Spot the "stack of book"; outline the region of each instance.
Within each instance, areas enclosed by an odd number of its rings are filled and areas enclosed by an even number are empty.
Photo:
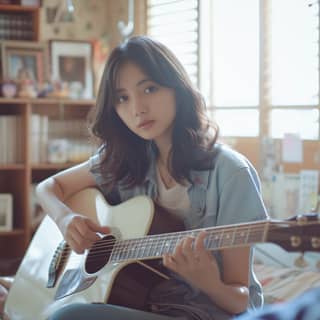
[[[21,136],[22,120],[20,116],[14,115],[1,115],[0,118],[0,164],[9,164],[18,163],[22,162],[22,141]]]

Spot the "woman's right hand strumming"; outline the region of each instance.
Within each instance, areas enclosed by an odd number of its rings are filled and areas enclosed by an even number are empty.
[[[71,248],[74,251],[79,254],[83,253],[87,249],[88,249],[100,238],[98,234],[106,234],[110,233],[110,228],[106,226],[101,226],[96,223],[87,217],[77,213],[71,212],[63,217],[57,224],[64,238]]]

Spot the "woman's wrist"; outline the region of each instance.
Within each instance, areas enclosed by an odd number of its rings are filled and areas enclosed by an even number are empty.
[[[75,214],[71,209],[69,210],[67,210],[57,216],[54,220],[59,229],[63,235],[64,237],[68,225],[72,219]]]
[[[219,281],[214,281],[214,283],[213,284],[210,280],[206,282],[204,287],[200,289],[214,301],[215,301],[217,296],[221,295],[221,292],[225,291],[226,287],[225,283],[221,280],[217,280]]]

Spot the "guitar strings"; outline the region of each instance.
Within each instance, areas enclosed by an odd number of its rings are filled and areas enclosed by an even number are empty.
[[[119,240],[113,239],[111,240],[107,238],[99,240],[99,245],[97,244],[92,247],[87,257],[88,261],[92,261],[97,258],[107,257],[110,252],[109,258],[112,260],[112,256],[120,255],[124,255],[133,251],[143,250],[143,255],[147,250],[152,251],[163,251],[164,247],[164,241],[169,242],[175,239],[175,243],[166,248],[170,250],[176,246],[180,239],[184,238],[186,233],[188,235],[198,234],[201,230],[197,229],[195,230],[189,230],[177,233],[173,233],[148,236],[148,240],[144,237],[132,239]],[[260,231],[265,231],[265,226],[261,227],[261,224],[266,224],[266,221],[255,226],[249,225],[240,226],[236,228],[234,226],[226,227],[222,230],[218,230],[214,226],[215,230],[205,229],[209,233],[206,239],[206,243],[214,241],[219,243],[218,247],[211,250],[217,250],[230,247],[230,239],[232,244],[237,241],[241,240],[245,237],[242,233],[246,231],[251,233],[247,237],[247,241],[250,237],[251,242],[246,244],[251,244],[262,238],[263,236]],[[283,229],[283,226],[272,225],[272,221],[269,225],[268,231],[270,230]],[[228,233],[227,229],[234,229],[232,237],[224,238],[224,234]],[[286,240],[288,239],[287,235],[278,235],[274,240]],[[60,254],[61,260],[68,256],[71,249],[67,252]],[[319,224],[313,221],[304,223],[304,225],[312,225]],[[291,224],[298,225],[295,221],[282,223],[286,225]],[[82,255],[78,255],[78,256],[70,258],[70,262],[74,258],[84,257]],[[129,259],[121,258],[114,262],[126,260]],[[131,258],[139,258],[139,255]],[[246,243],[241,242],[241,245],[245,245]],[[155,258],[160,256],[151,256]],[[158,240],[162,241],[160,244]]]
[[[266,225],[262,226],[243,225],[235,228],[234,226],[225,227],[220,230],[215,227],[211,228],[198,229],[192,230],[187,230],[179,232],[171,233],[167,233],[152,235],[148,235],[143,237],[130,239],[126,239],[116,240],[113,238],[110,240],[109,238],[98,240],[92,249],[106,248],[106,245],[110,244],[113,247],[120,247],[124,246],[129,243],[129,244],[143,242],[163,241],[163,238],[168,240],[172,240],[175,238],[181,239],[187,236],[196,236],[200,231],[205,230],[208,234],[207,239],[210,235],[210,237],[218,237],[222,234],[223,235],[228,233],[229,237],[231,232],[233,238],[237,237],[239,239],[245,238],[244,231],[248,233],[247,238],[252,236],[253,232],[259,232],[264,231]],[[282,229],[285,227],[269,224],[267,232],[271,229]],[[309,225],[318,224],[314,222],[310,222]],[[281,223],[287,225],[292,223]],[[265,225],[265,222],[261,223]],[[297,224],[295,222],[292,224]],[[285,238],[287,237],[285,234]]]
[[[132,245],[136,244],[140,245],[139,242],[144,241],[151,242],[151,247],[155,244],[152,243],[160,240],[163,241],[163,236],[168,241],[174,240],[174,238],[182,238],[186,237],[181,235],[184,233],[192,233],[189,229],[189,231],[185,231],[183,232],[170,234],[162,234],[149,236],[140,238],[120,240],[111,239],[99,240],[100,245],[96,245],[89,250],[99,251],[97,249],[103,248],[105,252],[109,248],[113,248],[114,252],[117,252],[117,249],[123,252],[123,247],[129,244]],[[246,231],[250,231],[250,237],[252,237],[253,233],[252,231],[256,232],[259,231],[259,235],[263,228],[259,227],[260,226],[254,228],[249,226],[243,226],[237,228],[234,232],[239,240],[239,233],[238,235],[240,229],[246,229]],[[209,234],[206,239],[211,238],[214,236],[218,237],[223,234],[228,232],[224,230],[220,230],[214,234]],[[281,227],[270,225],[268,229],[284,229]],[[201,230],[197,229],[192,232],[195,233],[199,233]],[[221,237],[220,241],[224,242],[227,240]],[[288,239],[286,235],[284,235],[284,239]],[[308,223],[312,225],[316,223]],[[281,240],[281,236],[277,238]],[[150,239],[146,240],[147,237]],[[243,236],[240,237],[243,238]],[[142,246],[145,247],[145,245]],[[129,249],[132,250],[132,248]]]
[[[86,257],[87,263],[105,259],[103,266],[110,262],[117,263],[125,261],[134,260],[140,260],[138,259],[144,260],[157,258],[161,258],[163,254],[159,255],[154,255],[142,256],[136,255],[132,257],[126,257],[125,255],[128,253],[132,253],[132,248],[128,248],[127,250],[120,249],[119,253],[121,256],[115,259],[112,257],[116,255],[115,254],[112,249],[107,250],[92,254],[92,253]],[[85,257],[82,255],[76,255],[78,256],[73,256],[68,260],[71,262],[78,262]],[[209,251],[216,251],[229,248],[231,247],[226,245],[219,248],[213,249]],[[162,245],[158,245],[151,248],[154,251],[159,250],[163,250]],[[278,240],[287,240],[287,237],[277,237]],[[170,247],[171,250],[168,252],[162,252],[165,253],[169,253],[173,251],[174,247]],[[66,255],[60,262],[64,262],[68,255]],[[251,243],[248,243],[249,246],[255,243],[255,242]],[[302,238],[308,238],[308,236],[302,236]],[[137,247],[134,248],[136,251]],[[143,251],[146,252],[146,250]]]
[[[143,255],[135,255],[131,257],[125,255],[132,253],[132,250],[137,250],[137,247],[133,248],[134,247],[125,248],[127,249],[120,248],[119,253],[117,250],[113,251],[111,245],[109,249],[95,253],[91,253],[85,258],[89,262],[93,262],[98,260],[102,260],[101,257],[107,261],[104,265],[110,262],[116,263],[124,261],[141,259],[146,260],[144,259],[162,258],[162,253],[161,255],[157,254],[152,255],[149,251],[149,255],[145,256],[144,254],[149,249],[144,248]],[[157,251],[158,250],[163,251],[163,244],[157,244],[156,246],[152,246],[150,251]],[[68,261],[79,261],[83,259],[83,255],[79,255],[73,256]],[[227,245],[222,245],[218,248],[212,249],[209,251],[216,251],[229,248],[231,247]],[[284,237],[277,237],[274,239],[281,240],[288,240],[288,237],[282,236]],[[173,252],[175,245],[172,247],[171,245],[168,252],[162,252],[167,253]],[[246,244],[251,245],[260,241],[254,241]],[[116,256],[117,253],[121,256],[114,259],[113,256]],[[309,238],[306,234],[301,238]],[[65,259],[61,259],[62,263]],[[66,258],[68,254],[63,257]],[[259,238],[260,240],[260,233]]]
[[[144,241],[153,242],[161,240],[164,238],[168,241],[174,240],[176,238],[183,238],[190,234],[198,233],[202,230],[197,229],[195,230],[190,230],[174,233],[166,233],[154,235],[150,235],[143,237],[138,238],[130,239],[117,240],[113,238],[112,240],[108,239],[102,239],[97,241],[95,245],[91,249],[95,250],[101,248],[105,249],[108,248],[108,243],[110,248],[119,247],[119,248],[127,244]],[[220,234],[226,233],[225,228],[224,230],[219,230],[212,234],[209,228],[206,229],[209,234],[207,238],[214,236],[220,236]],[[254,228],[246,226],[241,227],[243,228],[239,227],[233,232],[235,233],[243,230],[240,229],[250,230],[251,235]],[[260,232],[264,228],[259,227],[255,230]]]

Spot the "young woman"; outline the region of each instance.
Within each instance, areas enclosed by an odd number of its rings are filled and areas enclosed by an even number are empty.
[[[261,197],[259,181],[255,170],[245,157],[217,143],[217,127],[211,126],[205,114],[205,105],[202,97],[192,84],[180,62],[165,46],[145,36],[132,38],[112,51],[108,60],[100,86],[92,132],[102,142],[97,154],[85,162],[55,175],[38,184],[37,193],[42,206],[54,220],[72,249],[80,254],[98,239],[97,233],[109,233],[108,226],[98,225],[85,216],[73,211],[64,204],[65,199],[82,189],[89,187],[99,188],[107,198],[115,195],[122,201],[141,194],[149,196],[172,215],[180,217],[187,229],[200,228],[265,219],[266,211]],[[250,247],[235,248],[212,253],[208,252],[204,247],[205,232],[201,232],[196,238],[185,238],[176,246],[174,253],[163,256],[163,265],[171,271],[172,277],[164,286],[156,287],[150,294],[150,308],[145,312],[107,305],[87,304],[67,306],[54,315],[52,319],[161,319],[228,319],[262,303],[261,289],[253,273]]]

